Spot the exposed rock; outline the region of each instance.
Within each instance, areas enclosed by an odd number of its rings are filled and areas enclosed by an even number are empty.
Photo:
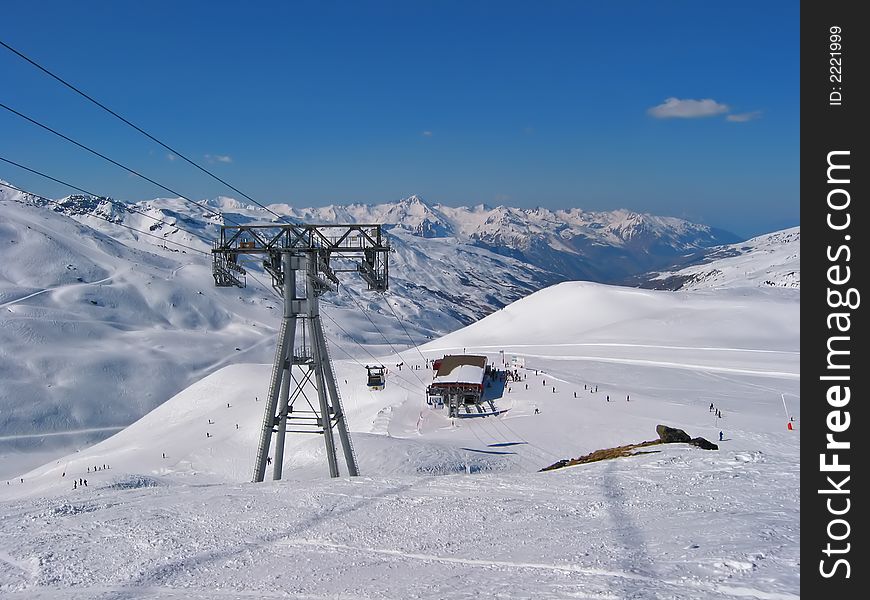
[[[543,468],[539,471],[548,471],[576,465],[623,457],[633,456],[649,452],[638,449],[665,443],[687,443],[706,450],[719,450],[717,445],[701,437],[692,438],[683,430],[659,424],[656,429],[660,439],[606,449],[597,450],[589,454],[574,459],[563,459],[553,464]]]
[[[662,443],[691,443],[691,438],[684,430],[673,428],[660,424],[656,426],[656,431],[659,436]]]
[[[697,437],[691,439],[689,443],[702,449],[709,450],[718,450],[718,445],[715,444],[701,437]]]

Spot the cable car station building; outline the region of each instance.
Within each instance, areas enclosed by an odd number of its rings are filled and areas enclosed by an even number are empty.
[[[427,402],[435,407],[448,406],[448,417],[455,417],[484,412],[483,405],[484,382],[488,371],[487,360],[486,356],[470,355],[448,355],[434,362],[434,367],[436,371],[433,381],[427,389]]]

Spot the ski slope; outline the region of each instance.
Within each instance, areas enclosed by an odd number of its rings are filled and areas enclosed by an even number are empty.
[[[662,292],[574,282],[539,291],[473,324],[418,348],[367,348],[390,369],[384,391],[367,390],[363,365],[375,358],[336,359],[336,372],[363,476],[328,480],[320,436],[288,435],[283,482],[249,483],[270,365],[235,363],[198,381],[114,436],[0,484],[0,593],[12,598],[472,598],[799,598],[799,290],[736,289],[701,292]],[[432,374],[423,367],[424,359],[463,351],[486,354],[495,365],[517,356],[523,380],[490,391],[502,416],[452,421],[425,404],[423,391]],[[671,444],[634,457],[539,473],[541,467],[598,449],[655,438],[659,422],[720,443],[718,452]],[[72,478],[88,478],[88,487],[72,486]],[[720,420],[708,409],[711,403],[723,413]]]

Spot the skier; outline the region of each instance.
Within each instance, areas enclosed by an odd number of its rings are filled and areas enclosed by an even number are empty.
[[[88,484],[87,483],[87,479],[84,479],[84,485],[86,488]]]
[[[719,434],[719,441],[723,441],[723,431],[720,431]]]
[[[576,398],[577,398],[577,395],[576,390],[573,394],[573,397]]]
[[[606,399],[609,403],[609,395],[608,396],[607,394]]]
[[[74,480],[74,485],[73,489],[76,490],[77,488],[77,481]]]
[[[709,412],[713,412],[714,406],[715,405],[711,402],[709,409]]]
[[[166,457],[166,455],[164,451],[162,454],[162,458],[165,459]]]
[[[631,396],[627,395],[626,400],[627,402],[630,401],[630,397]]]
[[[556,391],[555,385],[552,389],[552,392],[555,393]]]
[[[534,414],[539,414],[540,412],[539,408],[535,407],[534,412]]]
[[[267,464],[271,464],[272,462],[272,461],[271,457],[267,456]]]

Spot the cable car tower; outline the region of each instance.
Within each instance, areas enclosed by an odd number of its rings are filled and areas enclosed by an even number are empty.
[[[333,432],[337,428],[349,476],[358,476],[358,468],[340,398],[319,312],[319,297],[339,283],[337,272],[358,272],[367,283],[369,290],[384,292],[388,287],[388,256],[390,247],[380,225],[318,225],[282,224],[221,226],[220,237],[213,247],[213,275],[217,287],[245,286],[245,270],[238,262],[240,255],[256,255],[263,258],[263,266],[272,278],[272,285],[283,297],[283,314],[253,474],[253,482],[264,481],[272,437],[275,433],[273,480],[281,479],[286,433],[318,433],[323,435],[331,478],[340,476]],[[313,386],[318,394],[316,400],[305,394]],[[301,332],[301,341],[297,333],[297,323]]]

